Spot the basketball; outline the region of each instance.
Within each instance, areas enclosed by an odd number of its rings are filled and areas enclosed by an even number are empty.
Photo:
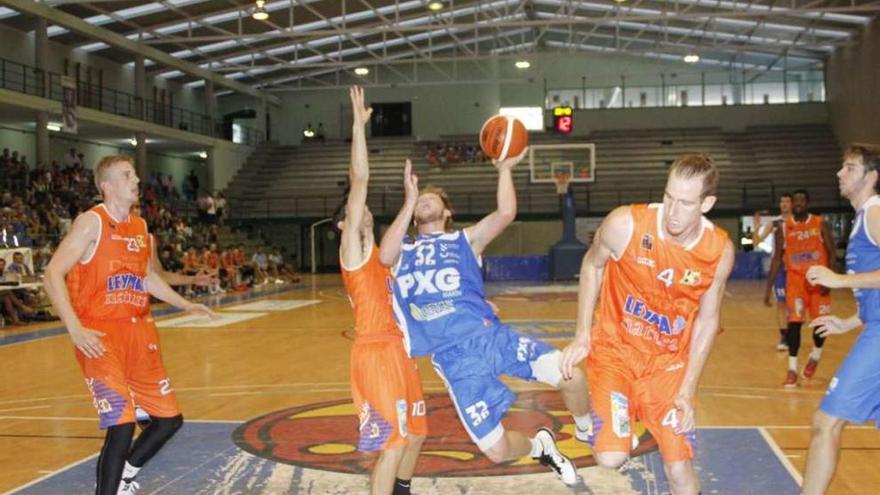
[[[480,145],[484,153],[493,160],[501,160],[519,155],[528,144],[528,136],[527,131],[523,123],[514,117],[500,115],[496,115],[487,120],[482,127],[480,134]]]

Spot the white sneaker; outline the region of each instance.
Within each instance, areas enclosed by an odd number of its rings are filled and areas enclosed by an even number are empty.
[[[138,483],[133,480],[127,481],[123,479],[120,483],[117,493],[117,495],[133,495],[138,491],[140,487]]]
[[[551,468],[562,482],[567,485],[574,485],[581,481],[573,462],[559,451],[555,443],[555,436],[548,428],[540,428],[537,432],[535,438],[541,444],[542,448],[541,455],[534,458],[542,464]]]

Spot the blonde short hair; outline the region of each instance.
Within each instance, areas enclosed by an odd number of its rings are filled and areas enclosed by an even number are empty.
[[[94,171],[94,176],[95,184],[99,192],[103,194],[100,184],[107,178],[107,172],[111,166],[117,163],[125,162],[134,166],[134,161],[130,156],[124,155],[109,155],[101,158],[97,164]]]
[[[719,172],[712,158],[706,154],[688,154],[680,157],[673,163],[670,169],[670,176],[675,175],[679,177],[687,179],[695,177],[702,177],[703,181],[703,186],[701,194],[701,198],[716,195],[720,177]]]

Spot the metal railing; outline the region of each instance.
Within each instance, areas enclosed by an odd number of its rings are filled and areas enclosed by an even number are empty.
[[[138,97],[131,93],[100,85],[79,81],[77,85],[77,105],[112,114],[136,119],[203,135],[226,139],[240,144],[255,145],[263,143],[265,136],[263,131],[239,125],[240,132],[233,133],[231,127],[224,129],[222,123],[210,116],[180,107],[165,104],[151,99]],[[63,102],[62,75],[5,59],[0,58],[0,88]]]
[[[739,83],[707,83],[703,81],[688,83],[677,82],[672,84],[663,83],[650,85],[627,85],[623,83],[619,85],[595,87],[572,87],[548,88],[545,92],[545,108],[549,109],[560,106],[569,106],[576,109],[604,109],[682,107],[769,104],[790,104],[825,101],[825,91],[824,80],[818,79],[804,80],[762,81]]]
[[[258,198],[229,197],[228,218],[233,221],[263,220],[287,218],[324,218],[332,216],[342,199],[340,196],[322,195],[282,196],[268,195]],[[663,201],[664,185],[632,185],[628,187],[574,187],[577,214],[582,216],[608,212],[619,205]],[[777,200],[778,189],[773,183],[769,182],[742,184],[719,191],[718,210],[739,211],[748,214],[757,210],[773,208]],[[541,215],[554,214],[560,211],[560,199],[551,185],[538,189],[533,184],[527,189],[517,191],[518,215]],[[496,207],[496,195],[483,192],[466,192],[458,193],[451,191],[456,216],[474,216],[485,215]],[[394,217],[403,203],[403,193],[399,191],[369,193],[367,203],[375,216]],[[817,207],[839,207],[843,204],[839,194],[821,195],[817,194],[812,203]]]

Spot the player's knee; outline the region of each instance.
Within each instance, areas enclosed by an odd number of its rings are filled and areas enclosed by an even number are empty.
[[[812,431],[814,435],[840,435],[845,424],[845,421],[825,413],[818,409],[814,414],[812,420]]]
[[[675,489],[672,493],[687,495],[696,495],[698,491],[697,480],[690,461],[680,461],[676,462],[665,463],[664,467],[665,473],[669,482]]]
[[[532,374],[536,380],[554,387],[560,387],[564,384],[562,379],[562,375],[560,369],[560,365],[561,351],[555,351],[539,356],[536,360],[531,363]]]
[[[411,448],[421,448],[421,446],[424,442],[427,436],[424,435],[410,435],[408,438],[408,446]]]
[[[507,449],[503,442],[499,442],[492,446],[483,450],[484,453],[493,463],[498,464],[505,462],[507,459]]]
[[[618,469],[625,463],[628,458],[628,454],[624,452],[599,452],[594,454],[597,464],[608,469]]]
[[[162,437],[169,438],[172,436],[182,427],[184,420],[182,415],[178,415],[170,418],[153,418],[151,426],[159,429],[159,433]]]

